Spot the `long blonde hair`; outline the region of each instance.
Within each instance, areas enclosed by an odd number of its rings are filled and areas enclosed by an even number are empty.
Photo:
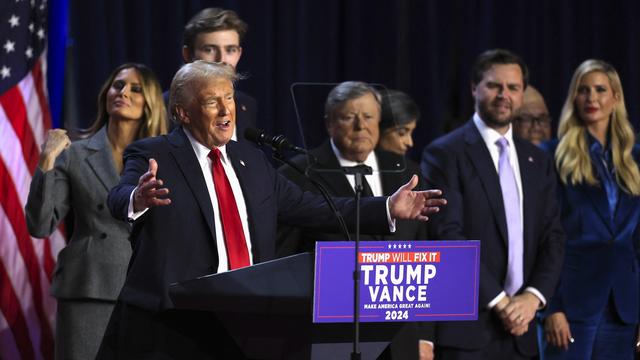
[[[138,139],[166,134],[168,126],[166,110],[159,81],[151,69],[145,65],[137,63],[125,63],[114,69],[102,86],[98,99],[98,114],[96,120],[86,131],[89,135],[94,134],[108,122],[109,116],[106,107],[106,101],[107,93],[115,78],[122,70],[129,69],[134,69],[138,72],[141,82],[142,92],[145,102],[142,118],[142,124],[135,139]]]
[[[575,105],[578,87],[583,77],[587,74],[596,71],[607,75],[612,87],[612,91],[618,100],[611,115],[609,125],[610,141],[616,180],[621,189],[632,195],[640,195],[640,172],[637,165],[632,156],[632,151],[635,141],[634,133],[628,118],[620,77],[614,67],[601,60],[590,59],[583,62],[574,73],[570,85],[567,98],[564,104],[559,125],[558,134],[560,141],[555,153],[556,166],[561,180],[565,185],[569,183],[575,185],[584,183],[594,186],[599,184],[593,169],[587,141],[587,129],[584,123],[578,116]]]

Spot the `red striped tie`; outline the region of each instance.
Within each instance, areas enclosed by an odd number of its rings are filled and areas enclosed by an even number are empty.
[[[221,162],[220,157],[220,150],[215,148],[209,153],[213,166],[213,173],[214,185],[220,211],[225,242],[230,270],[245,267],[250,265],[250,261],[245,237],[236,202],[233,194],[232,189]]]

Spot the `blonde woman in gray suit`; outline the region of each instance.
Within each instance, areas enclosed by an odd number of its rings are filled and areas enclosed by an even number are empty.
[[[71,143],[64,129],[49,130],[30,189],[26,210],[28,230],[35,237],[45,237],[51,234],[68,213],[74,215],[74,228],[68,245],[59,253],[50,293],[58,300],[56,326],[56,359],[94,359],[116,300],[124,281],[131,252],[129,240],[130,224],[112,219],[106,204],[108,191],[118,183],[123,166],[122,154],[127,146],[137,139],[166,133],[166,114],[159,82],[151,70],[142,64],[126,63],[115,69],[104,84],[98,98],[98,117],[88,131],[90,137]]]

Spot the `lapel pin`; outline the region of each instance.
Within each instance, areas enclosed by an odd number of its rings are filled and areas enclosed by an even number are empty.
[[[247,109],[245,105],[242,105],[241,108],[242,111],[246,111]]]
[[[239,161],[242,166],[245,166],[245,164],[243,160],[241,160]]]
[[[528,160],[529,162],[533,163],[534,161],[532,157],[530,156],[529,155]]]

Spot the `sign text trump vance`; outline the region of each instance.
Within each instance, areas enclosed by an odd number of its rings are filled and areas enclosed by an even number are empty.
[[[359,252],[360,267],[363,277],[363,287],[367,288],[371,304],[382,303],[427,302],[427,283],[436,276],[437,270],[435,263],[440,263],[440,252],[417,252]]]

